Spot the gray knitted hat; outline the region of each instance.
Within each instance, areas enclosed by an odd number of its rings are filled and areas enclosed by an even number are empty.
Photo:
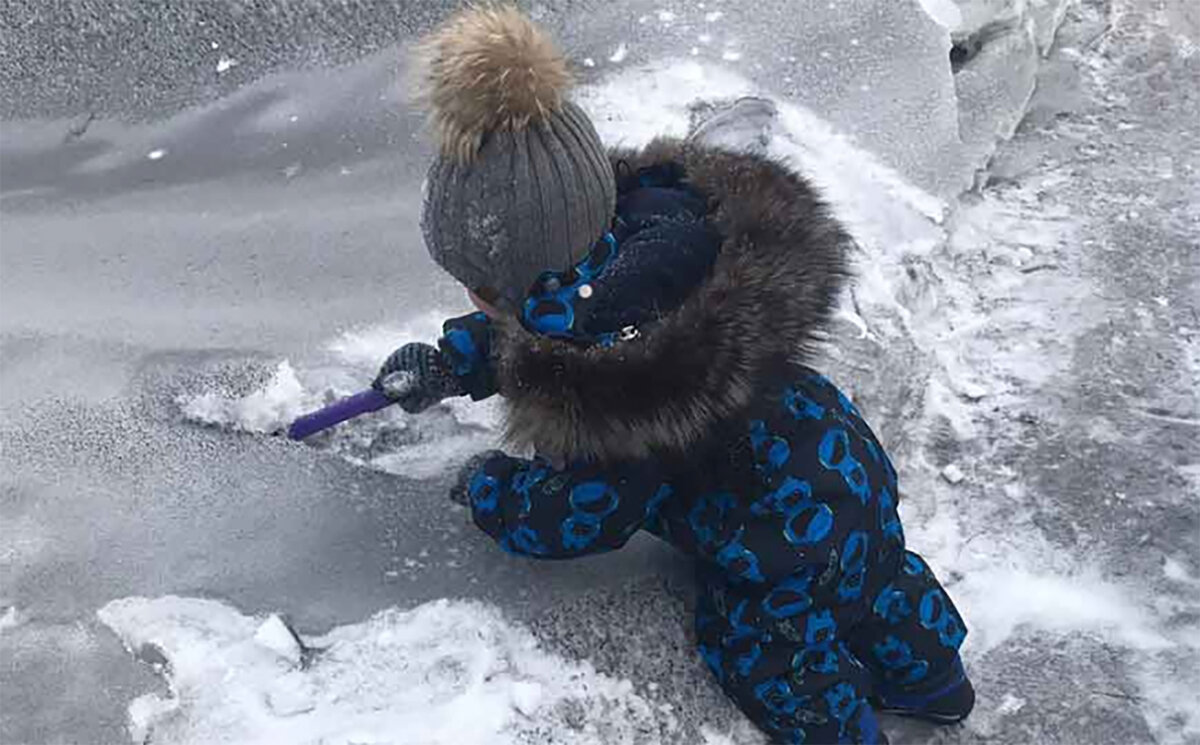
[[[571,83],[566,61],[546,34],[515,8],[493,6],[472,8],[451,18],[421,44],[421,82],[440,149],[428,175],[421,223],[427,247],[433,259],[469,289],[504,308],[515,309],[542,271],[565,269],[581,259],[610,226],[615,204],[615,180],[604,148],[584,111],[564,98]]]

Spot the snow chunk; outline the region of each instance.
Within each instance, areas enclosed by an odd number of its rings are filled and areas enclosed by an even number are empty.
[[[614,63],[619,63],[625,60],[628,54],[628,49],[625,43],[621,43],[610,57],[610,61]]]
[[[201,423],[232,426],[236,430],[259,433],[271,433],[286,427],[297,417],[323,405],[323,401],[305,390],[290,363],[286,360],[279,363],[273,376],[266,387],[240,398],[230,399],[215,393],[206,393],[181,402],[185,416]]]
[[[235,59],[227,57],[221,57],[216,66],[216,72],[219,74],[226,72],[240,63]]]
[[[1183,564],[1173,558],[1167,557],[1164,560],[1163,573],[1169,579],[1178,582],[1190,583],[1195,581],[1191,577]],[[2,622],[0,622],[0,628],[2,628]]]
[[[154,149],[146,154],[147,159],[156,161],[164,157],[167,151],[164,149]]]
[[[513,684],[511,694],[513,706],[522,714],[528,717],[533,717],[536,713],[539,706],[544,697],[544,691],[541,685],[535,682],[520,681]]]
[[[965,479],[965,475],[959,466],[954,464],[950,464],[941,470],[941,475],[946,481],[952,484],[956,484],[960,483]]]
[[[253,639],[256,643],[265,648],[276,652],[279,656],[295,665],[299,664],[301,660],[302,648],[295,634],[283,621],[278,615],[270,615],[255,632]]]
[[[0,618],[0,633],[16,628],[20,625],[22,621],[15,606],[9,606]]]
[[[128,727],[133,743],[148,743],[154,722],[171,717],[179,708],[178,699],[164,698],[156,694],[147,694],[134,699],[128,709]]]
[[[168,744],[227,742],[269,745],[360,742],[434,745],[495,744],[529,741],[572,743],[630,742],[638,735],[659,730],[659,714],[626,683],[597,673],[591,666],[546,654],[527,630],[509,623],[494,607],[474,602],[439,600],[409,611],[385,610],[363,623],[336,628],[324,636],[306,638],[306,646],[318,650],[306,669],[281,669],[278,656],[257,640],[265,624],[214,600],[165,597],[116,599],[97,613],[131,651],[152,644],[170,661],[158,671],[168,677],[171,694],[143,696],[129,704],[130,730],[134,740]]]
[[[954,30],[962,24],[962,13],[952,0],[920,0],[920,4],[927,14],[937,23],[948,30]]]
[[[958,383],[959,393],[965,398],[972,401],[977,401],[985,398],[988,394],[988,390],[984,387],[978,384],[967,381],[962,381]]]
[[[1024,707],[1026,703],[1025,699],[1006,693],[997,708],[997,712],[1002,715],[1009,715],[1017,713]]]

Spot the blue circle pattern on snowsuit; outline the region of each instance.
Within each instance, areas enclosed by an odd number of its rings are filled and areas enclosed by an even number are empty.
[[[593,543],[600,535],[603,521],[617,510],[620,500],[616,491],[606,483],[598,481],[589,481],[576,486],[571,490],[568,502],[573,513],[563,521],[561,532],[563,543],[566,548],[573,551],[584,549]]]
[[[702,573],[704,590],[721,601],[699,603],[697,617],[700,654],[724,688],[763,726],[782,742],[871,742],[880,734],[867,695],[920,692],[929,687],[945,688],[947,677],[962,674],[956,651],[966,633],[960,617],[922,559],[906,550],[896,506],[896,473],[854,405],[823,376],[809,372],[782,392],[779,410],[764,410],[750,421],[747,436],[753,469],[763,489],[745,508],[733,490],[703,494],[692,504],[686,520],[698,554],[711,557],[714,569]],[[741,557],[754,556],[755,581],[721,561],[732,545]],[[769,538],[771,525],[777,525],[779,540]],[[788,567],[788,556],[800,563]]]

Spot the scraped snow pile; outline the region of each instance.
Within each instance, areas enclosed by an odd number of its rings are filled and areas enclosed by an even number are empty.
[[[177,402],[184,417],[196,423],[254,434],[279,434],[296,418],[362,390],[369,384],[383,360],[396,348],[408,342],[435,342],[443,319],[462,314],[462,310],[426,313],[403,324],[385,323],[346,331],[326,344],[321,358],[297,363],[281,359],[263,384],[248,392],[237,393],[226,390],[191,391],[179,397]],[[415,417],[395,407],[360,417],[309,438],[309,443],[333,452],[357,464],[415,478],[426,478],[444,473],[475,453],[498,445],[499,400],[474,403],[465,398],[453,398]]]
[[[234,429],[255,433],[272,433],[283,429],[298,416],[323,405],[322,398],[305,389],[290,362],[282,360],[267,385],[244,396],[231,398],[215,392],[207,392],[181,401],[185,416],[199,422],[218,425],[226,425]]]
[[[458,745],[465,743],[595,743],[636,742],[657,729],[650,707],[625,683],[597,673],[587,664],[570,662],[541,652],[532,634],[507,622],[497,611],[480,603],[441,600],[407,612],[385,611],[360,624],[339,627],[322,636],[299,638],[276,616],[251,618],[217,601],[163,596],[157,599],[131,598],[113,601],[98,611],[102,622],[113,629],[130,650],[161,668],[171,682],[169,694],[145,694],[130,705],[131,732],[135,742],[208,745],[222,742],[265,745],[407,743]]]

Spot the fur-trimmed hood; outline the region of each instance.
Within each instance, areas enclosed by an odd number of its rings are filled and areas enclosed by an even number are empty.
[[[621,193],[636,187],[636,173],[645,168],[672,162],[683,167],[686,184],[709,199],[708,221],[722,236],[721,248],[709,276],[680,307],[646,328],[637,337],[610,346],[584,346],[531,333],[514,320],[498,324],[496,363],[501,391],[508,402],[506,436],[517,447],[531,447],[551,459],[611,461],[683,453],[706,437],[714,426],[741,413],[767,381],[762,379],[786,359],[800,359],[812,349],[815,332],[825,323],[847,274],[845,252],[850,240],[811,186],[788,168],[760,156],[727,152],[673,140],[657,140],[640,152],[613,151],[611,158]]]

